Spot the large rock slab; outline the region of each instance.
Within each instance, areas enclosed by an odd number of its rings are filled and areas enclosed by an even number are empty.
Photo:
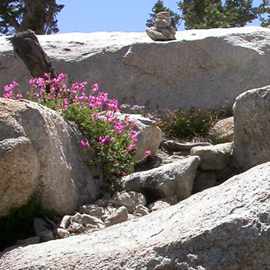
[[[234,139],[233,160],[234,166],[240,170],[246,170],[254,166],[265,162],[270,161],[269,151],[270,147],[270,141],[269,137],[270,131],[270,86],[254,89],[246,92],[237,97],[234,106]]]
[[[72,269],[76,270],[83,269],[103,270],[120,269],[175,270],[211,269],[220,270],[231,270],[248,269],[253,270],[268,269],[270,264],[269,254],[270,250],[270,195],[269,191],[270,181],[270,163],[265,163],[232,178],[220,186],[209,189],[195,195],[175,205],[138,219],[128,221],[91,234],[72,237],[66,239],[16,248],[2,255],[0,259],[0,270],[17,270],[40,269],[49,270]]]
[[[90,169],[87,165],[86,156],[80,144],[81,136],[74,126],[63,120],[58,113],[33,102],[27,101],[17,101],[0,98],[0,201],[0,217],[7,215],[10,209],[22,206],[33,196],[43,208],[56,211],[59,214],[73,213],[82,204],[96,200],[99,195],[100,185],[103,178],[97,179],[99,172],[95,167]]]
[[[156,121],[150,119],[142,116],[143,115],[137,114],[129,114],[129,119],[136,122],[136,126],[134,129],[136,130],[137,134],[137,140],[135,149],[136,151],[134,157],[135,160],[140,161],[144,159],[146,155],[146,151],[150,150],[153,157],[156,153],[160,145],[162,138],[162,131],[157,125]],[[121,119],[121,115],[119,118]]]
[[[152,202],[158,199],[164,198],[168,199],[172,203],[176,203],[182,200],[187,198],[191,195],[195,177],[197,169],[200,163],[200,158],[196,156],[191,157],[191,156],[168,164],[149,170],[141,172],[136,172],[132,174],[126,176],[122,178],[122,185],[125,190],[130,191],[136,191],[145,194],[148,199]]]
[[[26,136],[22,136],[15,138],[0,139],[0,176],[1,174],[0,183],[0,216],[6,215],[11,208],[17,208],[26,204],[31,196],[33,195],[36,190],[38,183],[38,172],[40,169],[40,164],[38,161],[37,153],[30,140]],[[0,123],[1,133],[6,131],[1,122],[1,114],[0,117]]]
[[[192,148],[190,152],[191,156],[199,156],[201,160],[199,168],[206,171],[211,170],[220,170],[224,169],[231,164],[232,153],[233,147],[233,143],[223,143],[221,144],[214,145],[208,146],[197,146]]]
[[[218,120],[215,125],[211,128],[210,133],[219,143],[224,142],[233,141],[234,129],[234,121],[233,116],[230,117]]]
[[[98,83],[101,90],[109,93],[109,97],[118,99],[119,103],[135,101],[140,105],[148,103],[151,108],[188,109],[194,108],[211,109],[218,109],[233,103],[237,96],[247,90],[263,86],[269,84],[270,54],[270,29],[257,27],[246,27],[242,28],[199,30],[176,32],[177,41],[154,42],[144,33],[122,33],[118,32],[110,33],[103,32],[83,34],[79,33],[38,36],[40,43],[57,71],[67,73],[71,82],[88,80],[90,84]],[[0,37],[0,94],[3,93],[3,86],[15,80],[21,84],[23,92],[27,91],[30,74],[22,62],[13,51],[12,47],[5,37]]]

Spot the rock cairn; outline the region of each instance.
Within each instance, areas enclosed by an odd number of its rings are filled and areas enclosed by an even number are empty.
[[[159,12],[156,16],[154,27],[147,28],[146,31],[147,34],[152,40],[157,41],[163,41],[176,40],[175,33],[176,35],[176,33],[175,29],[171,26],[171,20],[169,12],[165,11],[163,12]]]

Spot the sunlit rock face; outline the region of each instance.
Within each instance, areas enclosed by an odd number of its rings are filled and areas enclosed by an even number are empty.
[[[178,31],[176,34],[176,40],[172,41],[158,42],[152,40],[144,33],[103,32],[89,33],[75,33],[38,36],[39,41],[57,72],[62,72],[68,74],[70,82],[81,81],[88,81],[90,85],[98,83],[101,91],[108,92],[110,98],[116,98],[121,103],[136,103],[140,105],[147,104],[152,108],[186,109],[194,108],[211,109],[218,109],[224,106],[231,106],[238,95],[248,90],[264,86],[269,84],[270,42],[270,29],[258,27],[246,27],[242,28]],[[30,74],[21,59],[15,54],[9,41],[4,37],[0,37],[0,94],[4,93],[3,87],[15,80],[20,83],[23,93],[29,89],[28,83]]]
[[[92,233],[44,243],[17,248],[0,255],[0,269],[20,270],[33,269],[59,270],[64,268],[69,269],[102,269],[106,270],[115,269],[147,269],[151,270],[160,269],[230,269],[234,270],[241,269],[267,269],[270,263],[269,253],[270,249],[269,232],[270,228],[269,221],[269,197],[270,163],[264,163],[242,174],[233,177],[221,185],[196,194],[177,204],[147,215],[139,219],[135,219],[108,227],[103,230]]]

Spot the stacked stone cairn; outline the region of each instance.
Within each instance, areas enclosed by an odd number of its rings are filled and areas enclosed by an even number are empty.
[[[175,33],[176,35],[176,33],[175,29],[171,26],[171,20],[169,12],[165,11],[163,12],[159,12],[156,16],[154,24],[154,27],[147,28],[146,31],[147,34],[152,40],[157,41],[165,41],[176,40]]]

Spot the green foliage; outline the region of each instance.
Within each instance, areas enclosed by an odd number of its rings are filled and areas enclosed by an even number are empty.
[[[96,160],[89,160],[89,165],[99,165],[101,168],[105,182],[105,189],[114,190],[120,182],[121,175],[131,173],[135,162],[132,155],[133,151],[124,151],[132,143],[131,140],[130,133],[126,132],[122,133],[119,137],[119,133],[115,130],[110,122],[106,121],[105,115],[98,118],[93,117],[93,110],[85,106],[81,107],[74,103],[67,108],[67,110],[62,110],[62,116],[67,120],[74,122],[89,143],[96,151]],[[100,138],[107,138],[113,138],[113,140],[108,139],[103,145]]]
[[[189,114],[179,110],[173,112],[169,111],[163,112],[163,114],[159,114],[161,119],[159,126],[165,134],[165,136],[171,138],[175,138],[179,140],[191,140],[197,137],[203,138],[207,138],[210,130],[213,126],[217,118],[217,112],[210,112],[198,110],[191,110]]]
[[[55,216],[55,212],[45,210],[40,207],[32,197],[27,204],[19,208],[11,210],[8,216],[0,218],[0,250],[3,250],[5,247],[13,245],[19,239],[24,239],[30,236],[34,236],[33,226],[33,222],[35,217],[46,218],[44,217],[52,218]]]
[[[0,5],[0,33],[5,34],[14,34],[16,30],[17,32],[21,32],[25,31],[29,29],[34,31],[37,34],[49,34],[58,32],[57,21],[56,17],[59,12],[63,9],[64,5],[60,5],[56,4],[56,0],[21,0],[19,1],[1,0]]]
[[[261,23],[262,28],[263,27],[267,27],[270,26],[270,0],[263,0],[261,5],[260,3],[259,7],[258,5],[258,17]],[[267,19],[266,17],[267,14]]]
[[[165,11],[169,12],[171,19],[171,23],[172,27],[174,27],[177,31],[177,25],[179,25],[180,17],[177,13],[173,12],[170,8],[165,7],[163,1],[159,0],[158,0],[153,7],[152,10],[153,13],[149,14],[150,15],[150,19],[148,19],[146,25],[147,27],[151,27],[154,26],[155,17],[157,13],[164,11]]]
[[[224,8],[224,12],[228,18],[229,24],[232,27],[236,26],[238,27],[242,27],[246,25],[246,23],[251,22],[255,19],[257,18],[257,9],[252,7],[252,4],[253,0],[236,0],[238,1],[232,0],[227,0],[225,5]]]
[[[79,83],[77,82],[72,85],[71,90],[67,85],[67,76],[62,73],[56,78],[51,79],[49,74],[45,74],[43,78],[30,79],[29,83],[33,86],[29,94],[29,99],[42,104],[54,110],[57,110],[66,120],[74,122],[84,136],[84,140],[80,141],[82,146],[86,152],[90,146],[96,151],[96,158],[89,161],[90,165],[98,165],[101,169],[106,186],[113,190],[117,187],[122,176],[131,172],[133,168],[135,161],[133,157],[137,140],[137,133],[135,129],[136,122],[130,120],[128,116],[119,116],[118,102],[114,99],[108,99],[107,93],[102,92],[98,92],[98,84],[93,85],[89,95],[86,94],[86,90],[87,82]],[[23,97],[18,89],[18,84],[15,82],[5,86],[4,98],[15,98],[19,99]],[[147,151],[146,155],[150,154]]]
[[[183,0],[179,1],[178,6],[182,14],[181,19],[185,21],[185,29],[204,29],[215,28],[238,27],[242,27],[256,19],[259,19],[261,22],[261,26],[268,26],[270,22],[270,19],[265,19],[265,15],[270,13],[270,4],[269,0],[263,0],[262,4],[257,7],[253,7],[253,0],[228,0],[224,1],[220,0]]]
[[[181,110],[172,111],[167,109],[159,110],[154,111],[149,108],[147,104],[144,106],[134,105],[130,105],[125,103],[120,106],[121,110],[128,114],[136,113],[140,114],[157,122],[158,125],[161,129],[165,137],[177,140],[184,141],[200,140],[212,142],[210,143],[215,144],[226,142],[231,142],[233,139],[233,137],[229,137],[221,138],[219,134],[213,132],[212,128],[218,120],[232,116],[232,105],[228,104],[220,111],[203,111],[194,109],[187,113]]]
[[[215,145],[218,144],[230,142],[233,142],[233,135],[229,135],[224,137],[220,137],[220,135],[214,132],[210,132],[208,137],[210,142]]]

